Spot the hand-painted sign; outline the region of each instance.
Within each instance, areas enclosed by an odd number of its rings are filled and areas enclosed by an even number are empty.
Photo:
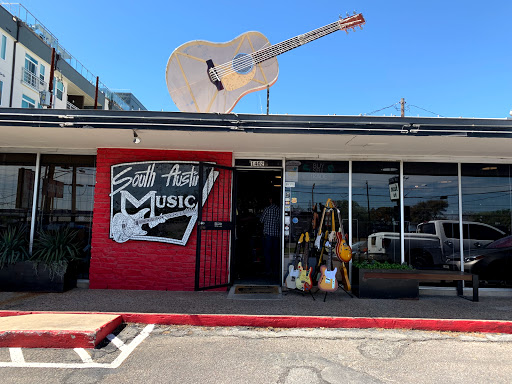
[[[110,238],[121,244],[129,240],[139,240],[163,242],[181,245],[186,245],[197,220],[199,204],[204,205],[211,190],[219,174],[212,166],[203,166],[203,186],[199,185],[199,163],[193,163],[158,161],[115,164],[111,168],[111,194]]]

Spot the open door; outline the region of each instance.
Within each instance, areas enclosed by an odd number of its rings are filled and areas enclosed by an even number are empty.
[[[233,259],[233,267],[234,283],[255,284],[280,284],[282,267],[281,262],[282,249],[281,232],[281,218],[279,222],[279,235],[274,244],[269,262],[265,257],[265,237],[263,232],[264,226],[260,219],[264,210],[269,204],[269,196],[277,206],[282,213],[282,204],[281,200],[282,190],[282,171],[274,169],[236,169],[236,188],[236,249]]]

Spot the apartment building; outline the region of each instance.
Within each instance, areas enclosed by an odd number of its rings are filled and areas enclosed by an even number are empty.
[[[84,109],[134,110],[134,107],[129,105],[117,94],[104,85],[99,78],[88,70],[61,45],[56,37],[34,16],[22,4],[3,4],[0,8],[0,107],[25,108]],[[139,101],[138,109],[145,109]]]

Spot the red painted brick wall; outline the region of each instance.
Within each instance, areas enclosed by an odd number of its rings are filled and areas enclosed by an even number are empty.
[[[232,153],[220,152],[192,151],[156,150],[110,149],[98,149],[97,156],[97,167],[93,221],[91,260],[89,276],[91,289],[173,290],[182,291],[189,291],[194,289],[197,230],[193,230],[186,246],[165,243],[131,240],[124,243],[118,243],[109,238],[110,218],[110,183],[111,179],[110,170],[111,165],[128,162],[149,161],[206,161],[228,166],[232,166]],[[227,190],[226,183],[222,184],[222,193]],[[214,188],[219,188],[218,182]]]

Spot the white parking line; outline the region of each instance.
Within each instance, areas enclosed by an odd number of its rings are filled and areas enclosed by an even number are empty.
[[[9,348],[10,355],[11,359],[12,362],[19,363],[25,363],[25,361],[22,350],[21,348]]]
[[[143,340],[148,337],[153,330],[155,325],[153,324],[148,324],[128,345],[121,342],[123,347],[122,349],[118,347],[121,351],[119,355],[113,362],[108,364],[104,363],[94,363],[87,351],[81,348],[74,348],[75,352],[82,358],[83,363],[45,363],[25,362],[21,348],[10,348],[11,362],[0,362],[0,368],[5,367],[13,367],[24,368],[28,367],[41,368],[69,368],[73,369],[96,368],[114,369],[119,367],[124,361]],[[113,334],[111,338],[116,338]]]
[[[74,351],[77,353],[84,363],[93,363],[93,361],[91,357],[87,351],[83,348],[74,348]]]
[[[120,355],[111,363],[111,368],[115,368],[119,367],[122,363],[140,343],[153,331],[155,324],[150,324],[145,327],[138,336],[135,337],[130,344],[124,346],[127,347],[121,351]]]
[[[107,334],[107,339],[111,341],[119,350],[123,351],[126,347],[125,343],[113,334],[109,334],[108,336]]]

